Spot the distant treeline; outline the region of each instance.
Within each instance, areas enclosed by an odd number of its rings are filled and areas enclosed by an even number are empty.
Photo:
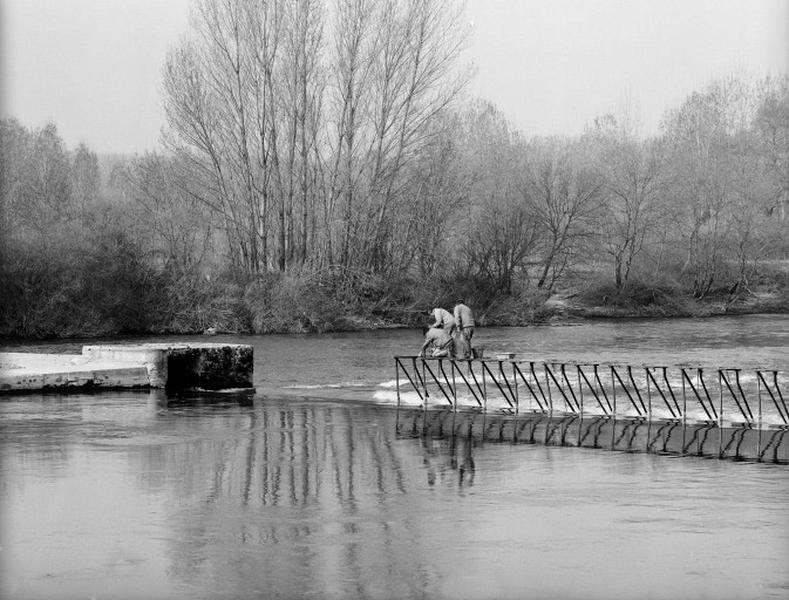
[[[316,331],[425,322],[431,306],[470,302],[488,324],[523,324],[548,317],[545,299],[558,292],[588,305],[665,314],[686,314],[705,301],[731,308],[757,291],[771,294],[778,309],[789,310],[789,77],[749,81],[733,77],[713,82],[665,114],[658,136],[644,137],[626,111],[597,118],[580,137],[526,138],[492,103],[464,99],[468,73],[458,67],[465,34],[453,2],[341,2],[329,19],[321,2],[223,3],[196,1],[191,35],[170,52],[164,70],[165,152],[132,157],[97,157],[87,146],[67,150],[54,125],[31,131],[12,119],[2,120],[0,199],[0,336],[68,336],[142,332],[254,331]]]

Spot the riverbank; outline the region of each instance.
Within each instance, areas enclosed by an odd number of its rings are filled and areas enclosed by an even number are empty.
[[[494,294],[480,285],[467,291],[463,286],[444,283],[429,289],[403,283],[390,282],[385,286],[353,292],[309,285],[299,280],[279,279],[268,282],[263,281],[244,287],[213,282],[187,307],[175,311],[165,301],[161,304],[150,303],[141,318],[130,321],[122,318],[123,312],[109,311],[103,316],[82,307],[78,310],[58,310],[21,323],[7,320],[0,329],[0,336],[9,339],[99,339],[124,335],[154,335],[320,333],[419,328],[430,324],[434,306],[450,309],[462,297],[474,310],[478,326],[503,327],[569,323],[595,319],[676,318],[755,314],[789,314],[789,283],[775,278],[763,285],[739,292],[726,290],[698,299],[678,287],[634,283],[618,291],[610,284],[596,283],[589,273],[550,293],[529,287],[509,294]]]
[[[576,294],[572,292],[565,294],[554,294],[542,302],[536,302],[532,299],[509,299],[503,302],[495,302],[488,307],[476,310],[477,325],[484,327],[518,327],[536,325],[561,324],[601,319],[627,319],[650,318],[660,319],[683,318],[699,318],[756,314],[789,314],[789,303],[781,294],[769,293],[754,294],[737,302],[729,303],[723,300],[696,301],[688,299],[677,301],[640,305],[592,304],[586,303]],[[397,307],[382,315],[352,315],[339,318],[316,325],[308,321],[298,320],[282,331],[224,331],[212,329],[206,332],[195,331],[191,333],[320,333],[366,331],[417,328],[429,325],[432,308],[414,309]],[[451,311],[452,306],[447,303],[444,307]]]
[[[735,302],[729,302],[719,299],[700,301],[690,299],[669,303],[652,303],[644,305],[630,306],[606,305],[592,305],[577,301],[575,297],[552,296],[545,304],[546,312],[550,313],[549,321],[570,319],[665,318],[711,317],[756,314],[789,314],[789,305],[785,297],[776,293],[761,292],[752,294]]]

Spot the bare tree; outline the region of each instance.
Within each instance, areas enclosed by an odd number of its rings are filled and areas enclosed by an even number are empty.
[[[664,124],[671,155],[673,185],[671,191],[676,204],[676,229],[686,253],[680,274],[690,278],[694,296],[701,299],[724,283],[730,270],[729,261],[733,258],[730,243],[739,236],[737,253],[751,247],[746,241],[752,228],[741,226],[751,221],[742,212],[742,208],[753,205],[754,198],[742,178],[753,174],[753,165],[747,166],[749,152],[749,133],[755,112],[755,98],[749,86],[735,77],[713,82],[705,91],[692,94],[679,109],[670,113]]]
[[[444,227],[456,239],[447,244],[448,250],[460,258],[452,263],[452,270],[461,278],[471,278],[484,282],[491,294],[512,292],[516,278],[527,279],[530,260],[536,251],[539,238],[537,220],[530,205],[524,201],[522,184],[526,153],[524,140],[519,132],[491,102],[476,101],[470,105],[453,127],[458,165],[455,180],[457,203],[449,210],[441,206],[437,216]]]
[[[515,277],[525,268],[528,257],[536,250],[539,237],[538,224],[533,215],[519,197],[518,191],[514,189],[504,198],[499,197],[492,200],[481,214],[477,226],[472,232],[463,248],[463,252],[470,269],[478,276],[490,282],[492,293],[512,294]]]
[[[294,267],[340,263],[375,269],[390,268],[387,247],[397,233],[398,213],[408,207],[406,169],[415,164],[436,128],[431,126],[461,89],[464,79],[452,79],[462,40],[459,7],[451,1],[403,0],[339,0],[331,10],[318,0],[287,2],[283,0],[196,0],[193,16],[193,36],[170,54],[164,74],[170,145],[210,184],[190,192],[215,211],[225,226],[232,254],[246,271],[253,272],[273,266],[282,271]]]
[[[771,189],[766,192],[768,195],[767,208],[769,215],[784,223],[788,221],[787,216],[789,212],[789,74],[777,79],[766,78],[760,85],[760,102],[755,122],[758,145],[756,155],[765,157],[766,179]]]
[[[466,83],[465,75],[454,77],[454,69],[464,38],[458,26],[460,15],[457,5],[449,1],[431,2],[420,0],[373,2],[365,0],[347,0],[340,3],[335,31],[336,79],[333,86],[337,119],[336,142],[329,143],[336,152],[331,197],[343,197],[341,252],[340,263],[348,265],[352,254],[364,268],[386,269],[388,243],[396,233],[397,212],[410,204],[405,192],[412,188],[403,173],[412,174],[430,139],[438,130],[432,126]]]
[[[597,223],[602,249],[612,258],[616,288],[621,291],[629,280],[636,259],[643,251],[649,232],[659,228],[664,215],[661,196],[664,185],[661,146],[654,141],[643,141],[638,138],[632,125],[627,119],[617,120],[612,114],[596,120],[595,128],[588,133],[595,147],[599,170],[603,178],[604,204]]]
[[[550,139],[534,141],[527,150],[532,160],[522,187],[523,196],[539,226],[540,240],[540,270],[536,287],[551,289],[570,263],[577,261],[590,232],[590,220],[600,208],[603,179],[588,163],[579,144],[568,140]]]

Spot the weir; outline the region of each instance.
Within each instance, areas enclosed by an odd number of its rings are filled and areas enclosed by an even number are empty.
[[[442,414],[460,414],[459,420],[481,419],[484,424],[476,436],[495,438],[491,428],[513,443],[523,441],[624,450],[789,463],[789,452],[783,442],[789,427],[789,410],[787,406],[786,373],[775,369],[714,368],[684,365],[673,366],[594,364],[554,361],[522,361],[511,358],[483,359],[461,359],[394,356],[398,410],[405,395],[417,396],[422,414],[435,408]]]

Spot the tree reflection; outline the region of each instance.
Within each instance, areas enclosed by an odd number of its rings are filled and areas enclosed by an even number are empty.
[[[190,585],[197,582],[245,596],[252,588],[264,596],[281,594],[284,585],[289,595],[367,596],[378,587],[399,596],[421,596],[432,584],[420,574],[420,532],[412,528],[414,519],[397,500],[413,486],[417,455],[394,441],[393,413],[389,408],[360,419],[358,408],[320,403],[260,401],[252,409],[224,406],[225,412],[197,407],[193,418],[187,418],[182,407],[177,417],[165,418],[166,425],[188,442],[145,451],[145,470],[164,470],[172,491],[170,575]],[[403,578],[388,569],[392,564],[414,576]],[[384,572],[383,580],[370,574]]]
[[[536,444],[580,446],[636,451],[683,452],[683,446],[697,445],[709,454],[712,442],[737,451],[751,442],[746,431],[706,439],[709,427],[698,426],[679,437],[679,424],[672,422],[651,428],[641,421],[615,422],[611,419],[537,413],[507,414],[447,410],[401,409],[304,400],[294,401],[262,399],[250,406],[195,407],[193,412],[182,406],[176,414],[162,414],[158,429],[179,443],[150,444],[141,453],[144,473],[161,472],[156,490],[168,494],[167,525],[171,576],[185,585],[201,587],[206,594],[280,596],[284,588],[292,596],[351,597],[381,596],[408,597],[436,594],[438,582],[423,568],[439,543],[424,525],[437,518],[436,501],[463,497],[469,487],[479,484],[476,455],[485,444]],[[769,452],[779,443],[776,435]]]

